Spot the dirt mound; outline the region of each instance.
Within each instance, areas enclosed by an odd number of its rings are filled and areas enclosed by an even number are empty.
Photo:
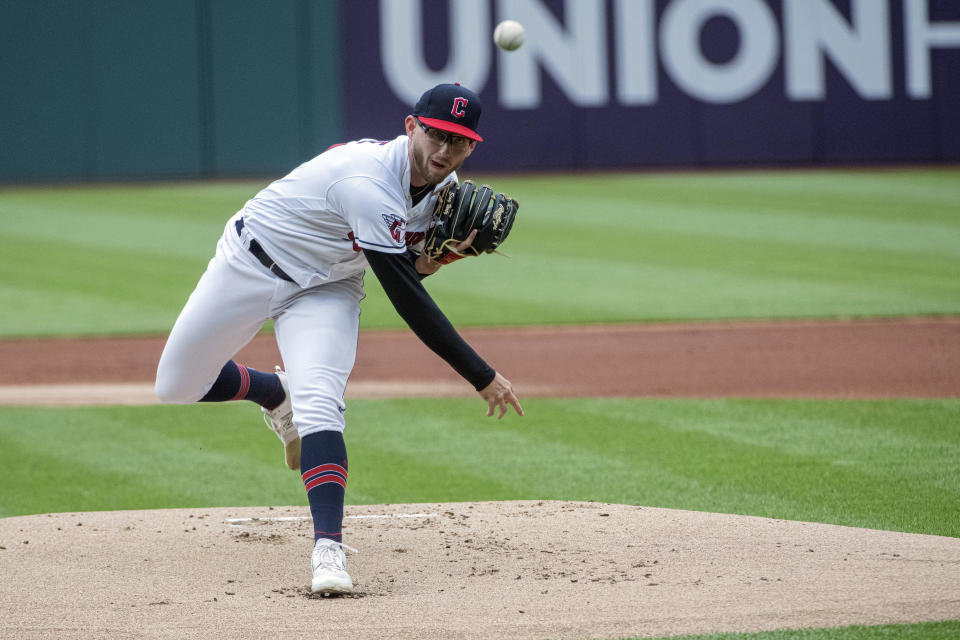
[[[166,510],[39,515],[0,519],[0,621],[0,636],[7,638],[344,638],[570,638],[644,636],[856,624],[877,624],[952,618],[960,614],[959,539],[747,517],[595,503],[546,502],[348,506],[344,537],[360,551],[347,557],[358,592],[349,598],[314,598],[308,593],[311,538],[308,509],[299,507]]]

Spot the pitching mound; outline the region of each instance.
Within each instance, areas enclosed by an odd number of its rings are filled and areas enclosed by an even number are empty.
[[[595,503],[541,502],[504,503],[385,505],[346,508],[345,537],[361,552],[347,557],[358,592],[348,597],[319,598],[309,595],[311,530],[306,507],[195,509],[38,515],[0,519],[0,635],[4,638],[265,638],[604,638],[950,619],[960,614],[959,539],[757,518]]]

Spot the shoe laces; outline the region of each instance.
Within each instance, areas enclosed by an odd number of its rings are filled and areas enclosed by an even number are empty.
[[[293,426],[292,411],[288,412],[282,416],[278,417],[272,417],[270,411],[264,410],[263,415],[264,421],[267,426],[279,434],[282,435],[288,432]]]
[[[291,433],[295,434],[296,432],[293,422],[293,412],[289,397],[285,397],[283,401],[278,406],[271,410],[263,409],[264,420],[267,426],[275,431],[286,442]],[[276,370],[277,374],[283,374],[281,368],[277,365]],[[287,409],[284,413],[281,412],[285,405]],[[284,391],[289,394],[288,390],[284,387]]]
[[[314,563],[317,567],[332,568],[339,571],[345,571],[345,558],[344,549],[348,550],[354,553],[359,553],[359,551],[347,545],[330,540],[314,546]]]

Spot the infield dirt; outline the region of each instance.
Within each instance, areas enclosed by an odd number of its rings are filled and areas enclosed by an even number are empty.
[[[520,397],[810,397],[825,398],[960,397],[960,317],[847,321],[807,321],[665,324],[466,330],[461,333],[487,360],[513,382]],[[154,402],[152,384],[164,337],[0,340],[0,404],[60,404]],[[475,395],[471,387],[408,330],[361,332],[356,366],[347,389],[347,397]],[[273,336],[262,333],[237,355],[237,361],[269,372],[281,361]],[[118,385],[98,391],[89,386]]]
[[[347,558],[358,592],[351,598],[314,598],[308,593],[311,534],[306,506],[51,514],[0,519],[0,637],[7,638],[493,638],[603,638],[905,622],[960,618],[960,539],[728,515],[596,503],[506,502],[498,503],[348,506],[344,538],[361,552]],[[515,383],[522,397],[544,396],[960,397],[960,318],[885,321],[749,323],[464,331],[468,340]],[[158,337],[103,340],[0,341],[0,403],[45,404],[151,402],[153,371],[164,341]],[[356,396],[473,395],[472,391],[407,332],[364,332],[351,388]],[[240,354],[243,362],[267,370],[280,360],[271,337],[262,335]],[[75,385],[79,376],[86,385],[115,385],[99,395]]]

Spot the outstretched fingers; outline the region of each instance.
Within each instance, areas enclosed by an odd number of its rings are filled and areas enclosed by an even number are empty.
[[[518,399],[511,388],[503,397],[500,407],[500,413],[497,419],[502,419],[508,410],[508,405],[513,407],[519,416],[523,416],[524,414]]]
[[[506,414],[511,405],[518,414],[523,417],[524,413],[519,401],[512,388],[512,384],[505,378],[501,374],[497,373],[494,380],[485,389],[481,390],[481,396],[488,402],[488,409],[487,416],[492,417],[499,409],[499,414],[496,419],[502,419]]]
[[[499,409],[499,414],[496,419],[502,419],[507,412],[508,408],[508,402],[505,398],[501,398],[494,401],[490,401],[489,404],[487,415],[489,417],[493,416],[497,409]]]

